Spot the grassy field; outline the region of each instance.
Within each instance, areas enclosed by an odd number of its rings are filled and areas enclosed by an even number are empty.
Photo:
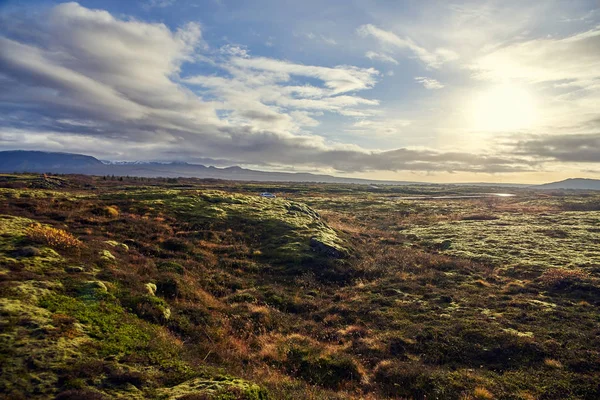
[[[244,183],[187,179],[150,179],[68,176],[0,175],[0,399],[188,399],[600,399],[600,192],[536,192],[523,189],[485,189],[490,192],[509,191],[514,197],[430,198],[440,196],[474,196],[483,189],[470,187]],[[277,199],[260,198],[262,191],[276,192]]]

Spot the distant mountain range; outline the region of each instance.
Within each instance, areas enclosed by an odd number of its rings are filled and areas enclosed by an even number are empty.
[[[552,190],[555,189],[563,189],[586,190],[600,190],[600,180],[598,179],[572,178],[561,181],[538,185],[535,187],[538,189]]]
[[[91,156],[77,154],[34,151],[2,151],[0,154],[0,171],[29,172],[52,172],[53,170],[64,169],[92,168],[104,165],[101,161]]]
[[[206,178],[245,181],[304,182],[371,184],[414,184],[419,182],[393,181],[385,181],[351,178],[347,178],[307,173],[270,172],[247,169],[236,166],[221,168],[181,162],[123,162],[101,161],[93,157],[77,154],[18,150],[16,151],[0,151],[0,172],[10,173],[15,172],[56,173],[73,174],[151,177],[162,177],[175,178],[179,177],[196,178]]]
[[[52,152],[16,150],[18,151],[0,151],[0,172],[8,173],[17,172],[54,173],[75,174],[151,177],[171,177],[206,178],[245,181],[302,182],[347,183],[355,184],[388,185],[429,184],[424,182],[396,181],[387,181],[338,177],[327,175],[304,173],[270,172],[247,169],[236,166],[221,168],[181,162],[124,162],[102,161],[90,156],[77,154]],[[531,189],[565,189],[600,190],[600,180],[579,178],[533,186],[517,184],[471,183],[457,184],[466,186],[527,187]]]

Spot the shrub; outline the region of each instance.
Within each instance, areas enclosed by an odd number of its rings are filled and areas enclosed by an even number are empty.
[[[117,207],[113,206],[99,206],[92,209],[91,212],[96,215],[110,218],[114,218],[118,217],[120,213]]]
[[[180,264],[176,262],[170,261],[164,261],[166,262],[161,262],[157,265],[157,269],[161,272],[170,272],[175,273],[181,275],[183,275],[185,270],[183,266]]]
[[[499,219],[498,217],[493,215],[487,214],[474,214],[472,215],[467,215],[462,217],[461,219],[467,221],[484,221],[495,220]]]
[[[111,385],[117,386],[121,386],[129,384],[133,385],[137,387],[141,387],[147,379],[141,372],[135,371],[127,371],[113,370],[109,372],[105,380]]]
[[[476,387],[473,392],[473,396],[475,399],[490,400],[494,398],[493,394],[487,389],[483,387]]]
[[[184,288],[182,284],[179,280],[174,277],[167,277],[162,278],[156,282],[157,289],[156,294],[165,298],[175,298],[184,297]]]
[[[161,323],[169,319],[171,312],[165,300],[151,295],[142,295],[140,296],[131,296],[123,297],[121,300],[122,305],[133,312],[141,318],[154,323]]]
[[[600,211],[600,201],[596,200],[591,200],[593,201],[574,203],[576,202],[571,202],[565,203],[561,205],[561,209],[567,211]]]
[[[34,242],[44,244],[55,248],[66,249],[64,250],[81,248],[83,243],[69,233],[63,230],[41,225],[32,225],[29,229],[27,233],[28,238]]]
[[[376,367],[374,373],[374,380],[383,390],[387,395],[414,398],[422,398],[426,397],[433,392],[433,384],[431,374],[431,370],[422,365],[395,361],[382,361]]]
[[[572,270],[561,268],[552,268],[542,274],[539,279],[542,284],[547,287],[559,289],[584,281],[589,277],[588,273],[582,270],[576,269]]]
[[[562,364],[559,360],[547,358],[544,361],[544,365],[550,368],[556,369],[560,369],[564,367],[563,366]]]
[[[61,393],[56,396],[54,400],[108,400],[109,397],[99,392],[90,390],[80,390],[74,389],[72,390],[68,390]]]
[[[184,240],[176,238],[171,238],[166,240],[162,243],[162,247],[166,250],[176,252],[187,252],[189,251],[191,247],[189,243]]]
[[[311,383],[331,388],[335,388],[344,382],[360,380],[361,375],[355,362],[350,356],[342,354],[334,354],[326,356],[322,355],[314,358],[302,349],[294,348],[287,355],[287,365],[290,372],[298,376]]]

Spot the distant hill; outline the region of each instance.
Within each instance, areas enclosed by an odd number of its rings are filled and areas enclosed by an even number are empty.
[[[74,174],[127,176],[150,177],[171,177],[206,178],[245,181],[300,182],[346,183],[363,184],[416,184],[420,182],[392,181],[385,181],[351,178],[347,178],[307,173],[270,172],[247,169],[236,166],[223,168],[178,162],[163,163],[159,162],[119,162],[101,161],[91,156],[77,154],[44,152],[40,151],[0,151],[0,172],[10,173],[15,172],[55,173]]]
[[[22,151],[4,151],[0,152],[0,171],[7,172],[52,172],[52,170],[67,169],[90,168],[102,166],[104,164],[95,157],[77,154],[36,151]]]
[[[565,189],[588,190],[600,190],[600,180],[598,179],[572,178],[564,180],[535,186],[532,188],[539,189],[543,189],[547,190],[556,189]]]
[[[305,173],[273,172],[253,170],[234,166],[222,168],[182,162],[102,161],[88,155],[54,152],[15,150],[17,151],[0,151],[0,172],[8,173],[17,172],[52,173],[149,177],[218,179],[244,181],[299,182],[310,182],[385,185],[394,185],[429,184],[431,183],[404,181],[387,181],[339,177],[328,175]],[[569,189],[600,190],[600,180],[590,179],[568,179],[563,181],[528,187],[535,189]],[[524,187],[528,185],[513,184],[482,183],[456,183],[452,185],[465,186],[498,187]]]

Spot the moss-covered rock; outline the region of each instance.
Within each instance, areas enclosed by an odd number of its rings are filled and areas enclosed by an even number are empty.
[[[37,247],[33,248],[27,238],[29,228],[36,222],[34,220],[14,216],[0,215],[0,271],[7,271],[7,266],[12,265],[17,265],[28,271],[41,274],[58,270],[62,268],[61,264],[64,260],[62,256],[52,249],[47,247]]]
[[[125,251],[129,251],[129,247],[127,244],[118,242],[113,240],[109,240],[104,242],[111,247],[114,247]]]
[[[105,249],[106,250],[102,250],[98,253],[100,258],[99,263],[101,266],[105,266],[112,265],[116,263],[116,258],[110,251]]]
[[[148,200],[141,200],[151,204],[164,207],[165,212],[173,214],[199,226],[211,226],[220,225],[234,227],[241,230],[256,241],[256,253],[260,259],[270,262],[286,264],[297,263],[320,256],[330,257],[332,253],[337,257],[349,254],[348,245],[335,230],[328,226],[318,213],[304,204],[283,199],[265,199],[261,197],[215,191],[206,191],[194,194],[183,195],[173,191],[155,192],[156,199]],[[189,248],[174,248],[170,245],[167,249],[178,251],[189,251]],[[330,251],[313,251],[325,248]],[[322,245],[314,246],[315,242]]]
[[[266,400],[269,398],[268,393],[265,389],[254,383],[241,379],[224,376],[209,378],[198,378],[192,379],[170,388],[159,389],[158,392],[162,398],[171,400],[191,398],[197,398],[191,396],[205,396],[202,398],[224,400]]]

